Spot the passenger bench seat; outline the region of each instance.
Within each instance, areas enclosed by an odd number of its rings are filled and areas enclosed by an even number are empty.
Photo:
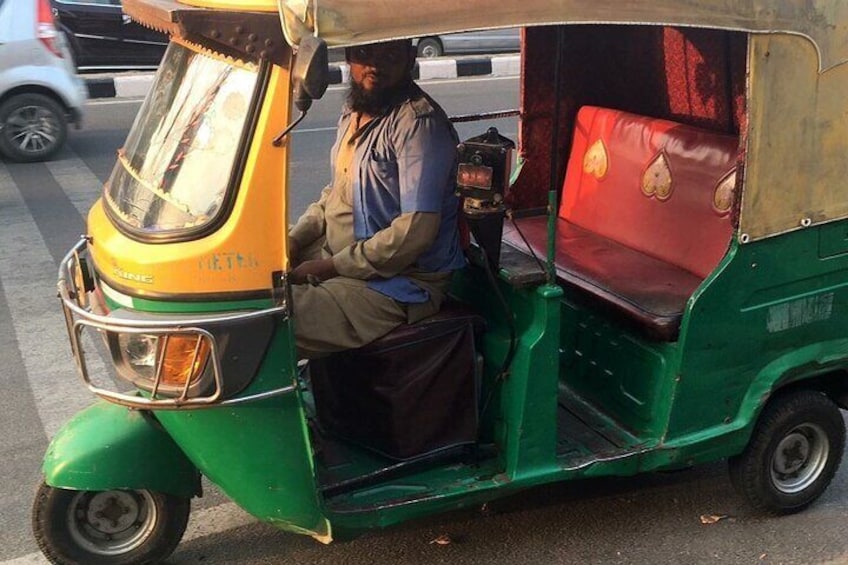
[[[557,222],[556,264],[559,283],[600,299],[641,326],[652,337],[670,342],[676,339],[687,300],[726,253],[732,232],[729,214],[733,202],[738,148],[738,138],[671,122],[588,105],[578,112]],[[545,256],[547,235],[544,216],[517,220],[535,254]],[[524,251],[528,248],[510,224],[505,225],[504,242]]]

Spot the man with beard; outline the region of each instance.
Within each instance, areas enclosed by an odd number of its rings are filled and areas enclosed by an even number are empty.
[[[294,331],[300,358],[315,358],[340,350],[360,347],[382,336],[403,323],[412,323],[437,312],[444,298],[452,271],[465,265],[457,230],[458,203],[454,193],[457,135],[443,110],[412,81],[416,53],[409,39],[347,48],[346,58],[350,68],[350,89],[338,126],[336,141],[331,153],[331,183],[301,217],[289,234],[294,306],[297,314]]]

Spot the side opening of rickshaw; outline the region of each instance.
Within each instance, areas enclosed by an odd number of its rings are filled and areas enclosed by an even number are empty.
[[[96,395],[147,413],[175,444],[157,461],[153,432],[142,432],[153,461],[163,465],[176,458],[187,479],[159,481],[155,465],[127,473],[117,461],[94,483],[86,464],[64,465],[78,444],[56,442],[45,464],[48,486],[67,489],[159,488],[181,496],[196,494],[196,473],[203,474],[259,519],[321,539],[481,502],[519,489],[571,478],[632,474],[739,456],[759,433],[756,417],[775,400],[814,390],[830,417],[848,399],[848,357],[839,306],[848,302],[848,198],[844,197],[846,123],[840,111],[848,67],[835,42],[793,25],[788,3],[771,20],[714,12],[690,15],[657,8],[646,20],[576,4],[572,20],[549,12],[520,21],[488,15],[484,26],[522,25],[518,163],[504,201],[476,202],[469,215],[476,221],[490,204],[495,232],[476,231],[467,268],[455,274],[451,305],[439,317],[392,332],[370,346],[312,364],[309,378],[296,358],[291,329],[302,313],[287,301],[286,220],[290,137],[271,143],[293,120],[290,52],[276,32],[254,37],[237,16],[204,8],[163,10],[141,0],[124,3],[132,16],[170,31],[175,38],[103,195],[89,216],[89,239],[68,256],[62,274],[66,315],[80,371]],[[781,465],[770,510],[794,510],[813,501],[834,474],[843,441],[812,416],[789,431],[786,438],[831,446],[813,473]],[[362,10],[349,6],[351,31],[333,27],[329,2],[325,28],[306,18],[334,46],[416,35],[420,28],[365,19],[361,35],[355,27]],[[136,387],[130,392],[109,392],[86,370],[85,331],[105,334],[120,377]],[[74,425],[95,421],[113,429],[147,425],[96,405]],[[401,376],[424,375],[427,384],[411,398]],[[257,30],[269,30],[276,12],[256,13]],[[486,183],[467,193],[485,201]]]

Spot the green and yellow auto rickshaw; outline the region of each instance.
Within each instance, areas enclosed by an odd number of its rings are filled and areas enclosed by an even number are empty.
[[[732,481],[753,506],[776,513],[798,512],[819,497],[838,470],[846,436],[840,409],[848,407],[848,179],[846,93],[848,77],[848,4],[839,0],[690,0],[434,1],[403,4],[349,0],[227,1],[124,0],[128,15],[171,36],[171,44],[101,196],[88,215],[88,232],[61,263],[59,289],[78,372],[99,401],[66,424],[48,447],[33,515],[36,539],[46,556],[55,563],[128,563],[161,561],[177,547],[203,475],[257,519],[324,541],[422,516],[473,505],[543,483],[678,468],[729,457]],[[289,299],[287,225],[291,125],[327,87],[327,48],[465,30],[522,27],[519,139],[515,149],[480,117],[480,135],[460,144],[457,189],[472,236],[467,267],[455,274],[450,303],[437,316],[398,329],[367,347],[299,365],[292,336],[300,315]],[[114,375],[88,369],[98,353],[113,361]]]

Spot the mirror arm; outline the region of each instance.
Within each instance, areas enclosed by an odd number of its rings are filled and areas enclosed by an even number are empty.
[[[298,118],[288,126],[273,139],[272,144],[276,147],[280,147],[284,138],[305,118],[307,114],[307,110],[302,110]]]

